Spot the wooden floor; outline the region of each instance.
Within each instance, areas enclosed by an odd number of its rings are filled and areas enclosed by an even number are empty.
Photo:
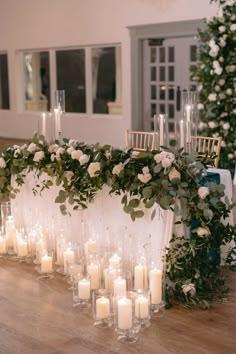
[[[113,328],[107,330],[94,328],[91,311],[80,312],[72,308],[72,295],[62,277],[58,275],[50,281],[44,282],[37,280],[37,274],[32,265],[26,264],[20,264],[16,261],[0,259],[0,354],[100,354],[126,353],[151,354],[236,354],[236,278],[235,273],[227,272],[228,282],[232,288],[228,303],[216,306],[213,310],[206,311],[186,310],[178,308],[166,310],[164,316],[152,320],[152,326],[140,334],[139,341],[135,344],[125,345],[118,342]]]

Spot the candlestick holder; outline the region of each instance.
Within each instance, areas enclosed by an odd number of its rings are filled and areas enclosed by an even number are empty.
[[[78,309],[80,310],[87,309],[91,307],[91,284],[90,275],[81,273],[74,276],[73,277],[73,299],[74,303],[73,307]]]
[[[182,98],[182,118],[180,121],[180,143],[185,146],[185,150],[189,152],[191,145],[191,136],[196,136],[197,134],[198,118],[197,101],[198,97],[197,96],[197,92],[188,91],[184,91],[183,90],[181,100]],[[181,135],[184,134],[184,136]]]
[[[98,258],[96,255],[90,255],[88,260],[87,260],[88,262],[86,266],[87,272],[90,276],[91,284],[91,290],[99,289],[101,286],[101,279],[100,268]]]
[[[137,331],[138,333],[137,326],[135,319],[135,298],[132,292],[127,292],[126,296],[116,297],[115,302],[115,321],[116,329],[118,336],[118,341],[126,344],[133,343],[137,342],[138,338]]]
[[[98,289],[94,291],[93,290],[92,298],[93,316],[95,320],[94,325],[95,327],[100,328],[108,328],[112,326],[113,324],[113,297],[112,292],[106,289]]]
[[[150,291],[148,290],[144,290],[140,289],[136,291],[135,306],[135,318],[137,322],[140,326],[141,330],[148,328],[151,326],[150,317],[151,317],[150,308]]]
[[[157,115],[154,115],[154,131],[157,132],[158,132],[158,147],[163,146],[168,147],[169,145],[169,127],[168,116],[165,114],[161,114]]]

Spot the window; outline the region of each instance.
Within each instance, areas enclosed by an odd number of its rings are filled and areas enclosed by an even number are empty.
[[[8,61],[7,54],[3,53],[0,53],[0,109],[10,109],[9,96],[9,91],[8,72]]]
[[[50,90],[49,62],[49,52],[25,52],[23,56],[24,60],[24,86],[25,90],[24,94],[25,98],[25,111],[45,111],[49,110],[51,105]]]

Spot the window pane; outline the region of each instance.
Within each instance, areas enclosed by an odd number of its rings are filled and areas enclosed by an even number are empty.
[[[159,50],[159,61],[160,63],[164,63],[165,61],[165,47],[160,47]]]
[[[160,114],[165,114],[165,104],[160,104],[159,109],[160,107]]]
[[[174,118],[174,105],[173,104],[169,104],[168,107],[168,112],[169,118]]]
[[[168,69],[168,77],[169,81],[174,81],[174,66],[169,66]]]
[[[165,98],[166,86],[160,86],[160,93],[159,97],[160,95],[160,100],[165,100]]]
[[[173,47],[168,47],[168,61],[170,62],[174,62],[175,60],[175,48]]]
[[[75,50],[65,50],[56,52],[57,88],[59,90],[65,90],[65,112],[77,112],[84,113],[86,112],[85,79],[85,49],[77,49]]]
[[[152,85],[151,88],[151,99],[155,100],[156,98],[156,86]]]
[[[156,81],[156,67],[151,67],[151,81]]]
[[[24,54],[24,70],[25,92],[25,111],[48,111],[51,105],[50,100],[50,87],[49,64],[49,52],[28,52]]]
[[[175,93],[174,88],[173,86],[169,86],[169,90],[168,88],[169,92],[169,100],[174,100],[174,91]]]
[[[151,63],[154,63],[156,60],[156,48],[155,47],[151,47],[150,49]]]
[[[160,79],[158,80],[162,81],[165,81],[165,67],[164,66],[160,66],[159,69],[159,73]]]
[[[93,112],[98,113],[121,114],[122,109],[121,102],[121,47],[112,47],[106,48],[92,48],[92,85],[93,107]]]
[[[9,101],[9,92],[8,73],[8,69],[7,54],[0,54],[0,109],[8,109],[10,108]]]
[[[190,61],[194,62],[197,61],[197,46],[195,45],[191,45],[190,48]]]

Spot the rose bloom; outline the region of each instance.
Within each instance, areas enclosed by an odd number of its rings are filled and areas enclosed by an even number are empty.
[[[217,125],[214,121],[210,121],[208,124],[208,126],[212,129],[214,129]]]
[[[197,234],[199,237],[208,236],[210,234],[208,229],[203,227],[198,227],[196,230]]]
[[[75,151],[74,147],[73,146],[69,146],[71,147],[67,148],[67,150],[66,150],[69,155],[70,153],[70,156],[72,152]]]
[[[146,183],[147,183],[152,179],[152,175],[149,173],[145,173],[147,174],[138,174],[138,176],[137,176],[140,181],[145,184]]]
[[[225,26],[220,26],[219,29],[220,32],[225,32],[226,28]]]
[[[233,23],[230,27],[231,32],[232,31],[236,31],[236,22],[234,25]]]
[[[37,149],[37,145],[33,143],[32,143],[28,146],[27,151],[32,152],[36,151]]]
[[[167,167],[171,166],[172,163],[170,159],[166,158],[164,158],[161,163],[162,163],[163,168],[167,168]]]
[[[83,153],[81,150],[74,150],[73,152],[72,150],[71,157],[73,159],[75,159],[79,161],[80,157],[84,154]]]
[[[114,166],[112,170],[112,174],[114,174],[119,175],[124,168],[124,165],[121,161],[120,163]]]
[[[212,93],[208,95],[209,102],[210,101],[216,101],[217,97],[218,96],[214,93]]]
[[[154,160],[158,163],[160,163],[162,161],[162,157],[161,154],[157,153],[159,154],[157,154],[154,156]]]
[[[234,158],[234,154],[230,153],[229,152],[228,157],[229,159],[233,159]]]
[[[227,122],[223,124],[223,128],[224,130],[228,130],[230,128],[230,124]]]
[[[197,107],[199,111],[200,110],[203,110],[204,109],[204,105],[202,103],[198,103]]]
[[[37,152],[36,152],[34,156],[33,161],[38,162],[42,160],[45,156],[44,152],[43,151],[39,151]]]
[[[205,199],[209,194],[209,188],[204,186],[200,187],[198,190],[198,194],[201,199]]]
[[[188,283],[190,284],[186,284],[182,285],[182,290],[185,295],[187,295],[187,293],[189,293],[193,296],[194,296],[196,291],[195,286],[193,283]]]
[[[225,80],[224,79],[220,79],[219,81],[219,85],[222,86],[225,84]]]
[[[172,167],[169,173],[169,180],[171,181],[175,179],[180,179],[181,177],[181,175],[179,171],[178,172],[174,166],[173,169]]]
[[[67,182],[71,182],[71,180],[74,175],[73,171],[65,171],[64,173],[64,177],[69,181]]]
[[[142,168],[142,173],[144,174],[148,174],[149,172],[149,170],[148,166],[146,166]]]
[[[233,92],[231,88],[229,88],[226,90],[226,94],[230,96],[234,93]]]
[[[58,144],[53,144],[49,146],[48,151],[51,153],[56,152],[58,150],[59,146]]]
[[[100,171],[100,163],[98,162],[94,162],[90,163],[90,164],[87,170],[91,178],[92,177],[96,177],[97,175],[98,174],[94,174],[98,171]]]
[[[3,157],[0,157],[0,168],[5,168],[6,167],[6,163]]]
[[[83,154],[79,159],[80,165],[84,165],[85,164],[89,161],[90,158],[91,157],[86,154]]]

